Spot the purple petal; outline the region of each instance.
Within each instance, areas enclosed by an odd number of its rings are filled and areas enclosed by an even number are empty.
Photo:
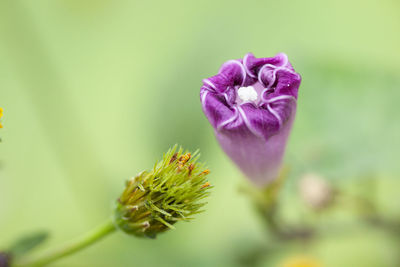
[[[225,122],[230,120],[236,114],[234,109],[229,106],[225,99],[223,95],[218,95],[208,90],[202,90],[201,97],[203,108],[203,110],[213,127],[216,128],[221,124]]]
[[[284,69],[280,69],[276,72],[276,76],[277,84],[275,90],[277,94],[282,95],[289,95],[294,96],[297,100],[298,94],[298,89],[300,85],[301,79],[300,75],[291,71],[289,71]]]
[[[244,57],[243,62],[243,64],[245,68],[248,75],[252,77],[256,78],[261,67],[267,64],[269,64],[275,66],[285,66],[289,63],[287,57],[284,53],[280,53],[275,56],[276,57],[266,58],[255,58],[253,54],[249,53]]]
[[[260,68],[258,75],[258,79],[260,83],[264,85],[266,87],[270,87],[274,85],[276,78],[276,72],[277,68],[275,66],[271,65],[264,65],[264,66]]]
[[[243,127],[242,129],[238,128],[241,134],[222,131],[217,131],[216,134],[217,139],[224,151],[232,160],[252,182],[259,186],[264,186],[278,177],[285,150],[286,142],[292,126],[294,118],[294,115],[286,122],[280,130],[280,133],[271,137],[267,141],[252,134]]]
[[[228,85],[243,85],[244,82],[246,77],[246,72],[244,67],[240,61],[234,60],[230,60],[222,65],[219,71],[219,74],[225,78],[229,83]]]
[[[278,131],[280,126],[279,122],[275,116],[267,109],[262,109],[258,108],[251,104],[244,104],[239,107],[240,115],[244,121],[248,129],[255,135],[263,138],[266,140],[272,135]]]
[[[203,82],[204,86],[210,89],[221,93],[225,91],[229,85],[229,81],[224,77],[220,75],[216,75],[209,78],[203,80]]]
[[[214,129],[217,138],[224,151],[253,182],[259,185],[264,185],[277,177],[283,157],[288,136],[295,117],[298,91],[301,79],[300,75],[296,73],[288,60],[286,55],[282,53],[270,58],[256,58],[250,53],[241,60],[231,60],[222,65],[217,75],[204,80],[204,84],[201,90],[201,100],[204,112]]]

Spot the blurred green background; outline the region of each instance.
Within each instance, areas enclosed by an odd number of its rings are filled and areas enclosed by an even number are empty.
[[[294,221],[321,220],[309,215],[298,201],[296,180],[306,172],[316,172],[337,184],[362,183],[365,177],[375,177],[371,192],[385,216],[400,218],[399,180],[400,122],[400,2],[395,0],[367,1],[200,1],[128,1],[94,0],[34,1],[0,0],[0,106],[4,108],[3,127],[0,132],[0,248],[5,247],[17,237],[35,230],[45,229],[50,231],[52,236],[41,249],[49,248],[72,238],[96,226],[109,216],[114,201],[123,188],[123,182],[140,171],[151,167],[167,148],[176,143],[191,149],[201,148],[202,156],[212,170],[211,181],[215,186],[206,211],[190,223],[180,223],[176,230],[162,235],[156,240],[137,239],[118,233],[86,250],[51,265],[61,266],[239,266],[238,257],[268,243],[268,237],[246,196],[238,194],[237,186],[246,181],[219,148],[211,128],[201,110],[199,91],[203,78],[214,75],[223,62],[252,52],[258,57],[272,56],[279,52],[286,52],[294,67],[302,76],[297,117],[290,139],[285,162],[292,169],[282,197],[288,216]],[[337,215],[325,221],[357,222],[355,226],[343,233],[339,231],[309,245],[296,244],[262,259],[258,266],[276,266],[284,258],[306,253],[318,259],[326,266],[400,266],[399,239],[387,232],[366,227],[346,212],[337,211]]]

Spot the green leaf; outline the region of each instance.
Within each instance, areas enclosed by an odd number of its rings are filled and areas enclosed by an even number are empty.
[[[41,244],[47,239],[49,235],[48,232],[42,231],[38,232],[24,236],[18,240],[13,244],[9,250],[9,251],[13,256],[14,257],[18,257],[28,253],[29,252]]]

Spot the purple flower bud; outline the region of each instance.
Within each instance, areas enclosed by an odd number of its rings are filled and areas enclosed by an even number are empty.
[[[296,73],[284,53],[280,53],[270,58],[255,58],[250,52],[242,59],[228,61],[222,65],[217,75],[203,80],[203,85],[200,91],[200,96],[204,113],[214,128],[217,139],[225,152],[254,183],[261,186],[266,184],[278,176],[287,140],[295,117],[298,92],[301,79],[300,75]]]

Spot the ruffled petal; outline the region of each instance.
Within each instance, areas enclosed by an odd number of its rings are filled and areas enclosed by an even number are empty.
[[[229,120],[237,114],[234,109],[230,107],[225,98],[224,95],[219,95],[203,87],[201,91],[201,99],[203,110],[207,118],[214,128],[218,128],[220,125]]]
[[[219,93],[223,93],[227,88],[229,85],[229,81],[223,76],[219,74],[203,80],[203,86],[207,87],[209,89]]]
[[[280,124],[276,117],[267,109],[258,108],[251,104],[242,104],[239,108],[240,115],[247,127],[253,134],[263,138],[266,140],[271,136],[275,134],[279,131]]]
[[[255,58],[253,54],[252,53],[248,53],[244,58],[243,60],[243,64],[248,75],[252,77],[257,78],[260,68],[265,65],[268,64],[278,67],[283,66],[287,66],[288,62],[288,60],[286,54],[282,53],[277,54],[275,57],[265,58]]]
[[[242,86],[246,78],[246,72],[243,65],[240,61],[236,60],[230,60],[228,61],[222,65],[219,71],[219,75],[223,76],[226,80],[229,86],[239,85]]]
[[[270,111],[270,112],[276,119],[279,124],[279,129],[293,116],[297,106],[297,102],[295,98],[291,96],[282,96],[278,97],[272,98],[269,99],[269,103],[264,103],[262,107]]]
[[[275,66],[267,64],[260,68],[258,75],[258,81],[262,84],[267,88],[273,86],[276,80],[276,70],[277,68]]]
[[[301,80],[301,76],[298,74],[294,72],[290,71],[286,69],[278,69],[276,72],[276,84],[275,93],[278,95],[289,95],[294,96],[297,100],[298,94],[298,90]]]

